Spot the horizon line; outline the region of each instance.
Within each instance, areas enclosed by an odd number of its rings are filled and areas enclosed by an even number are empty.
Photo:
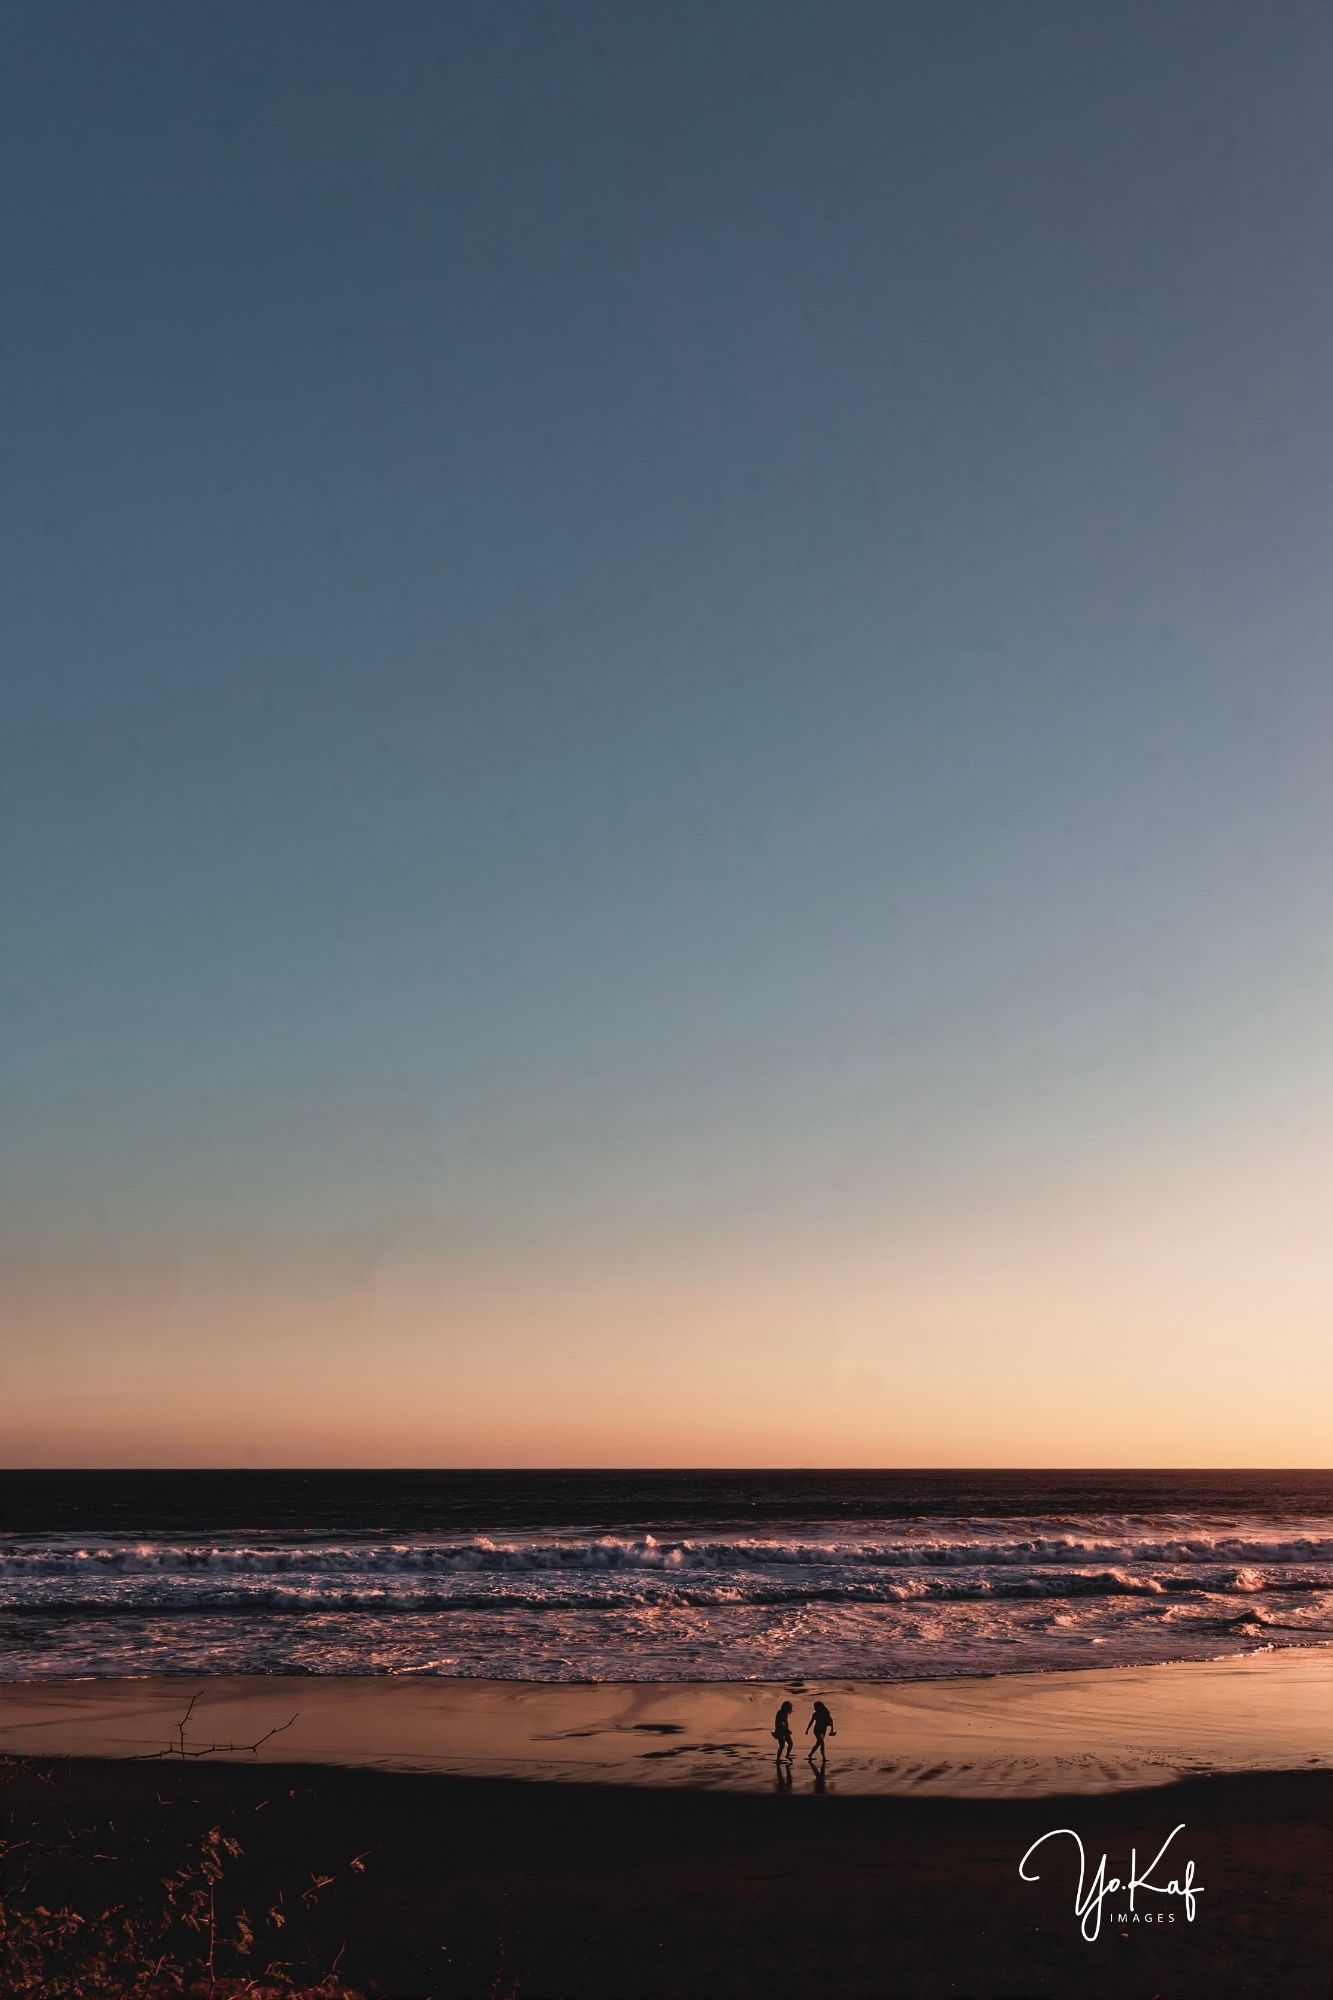
[[[0,1474],[95,1472],[100,1473],[298,1473],[371,1472],[391,1474],[409,1472],[468,1475],[671,1474],[890,1474],[1069,1473],[1076,1472],[1137,1473],[1228,1472],[1333,1474],[1333,1465],[1177,1464],[1022,1464],[982,1465],[668,1464],[620,1465],[603,1464],[509,1465],[365,1464],[355,1463],[247,1465],[172,1465],[102,1464],[0,1465]]]

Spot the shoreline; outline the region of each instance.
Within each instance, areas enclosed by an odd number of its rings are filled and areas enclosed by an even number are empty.
[[[449,1686],[485,1685],[528,1689],[605,1687],[756,1688],[801,1685],[809,1687],[852,1686],[869,1689],[889,1689],[907,1685],[1113,1674],[1193,1667],[1215,1667],[1291,1654],[1333,1653],[1333,1637],[1321,1637],[1293,1643],[1153,1660],[1133,1659],[1061,1666],[1011,1666],[934,1674],[840,1675],[823,1680],[807,1673],[785,1682],[757,1675],[632,1677],[626,1676],[547,1677],[539,1676],[462,1674],[400,1668],[378,1673],[312,1672],[301,1667],[215,1675],[186,1668],[136,1674],[58,1674],[0,1676],[0,1687],[95,1686],[117,1683],[202,1681],[221,1679],[279,1684],[317,1682],[358,1681],[405,1685],[420,1681]]]
[[[1333,1649],[1315,1646],[1150,1667],[1087,1668],[909,1681],[671,1682],[523,1682],[425,1676],[172,1676],[0,1683],[0,1754],[43,1757],[151,1759],[173,1743],[193,1694],[185,1747],[222,1746],[209,1759],[556,1783],[732,1793],[766,1791],[773,1783],[772,1716],[785,1693],[796,1702],[795,1735],[802,1744],[803,1704],[818,1692],[832,1705],[840,1734],[831,1742],[825,1789],[849,1796],[1034,1797],[1160,1786],[1209,1773],[1324,1769],[1333,1766]],[[797,1747],[798,1784],[806,1761]]]

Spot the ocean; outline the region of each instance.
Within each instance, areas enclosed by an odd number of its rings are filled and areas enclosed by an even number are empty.
[[[0,1675],[7,1679],[171,1674],[426,1674],[548,1681],[890,1679],[1149,1663],[1333,1643],[1333,1473],[1256,1471],[472,1472],[334,1471],[0,1472]]]

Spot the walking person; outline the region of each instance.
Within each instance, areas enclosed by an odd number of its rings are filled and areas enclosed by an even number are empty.
[[[809,1761],[813,1762],[817,1753],[822,1761],[826,1761],[825,1739],[827,1735],[836,1735],[836,1731],[831,1713],[822,1701],[816,1699],[805,1733],[814,1732],[814,1743],[809,1753]]]
[[[777,1743],[775,1762],[779,1762],[785,1757],[789,1763],[792,1760],[794,1749],[790,1720],[793,1705],[790,1700],[785,1700],[777,1710],[772,1734]]]

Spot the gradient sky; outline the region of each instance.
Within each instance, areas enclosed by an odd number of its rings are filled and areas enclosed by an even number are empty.
[[[0,1231],[6,1335],[0,1453],[9,1463],[1326,1463],[1333,1390],[1333,371],[1333,14],[1301,5],[817,4],[79,5],[11,0],[3,21],[4,329],[3,1073]]]

